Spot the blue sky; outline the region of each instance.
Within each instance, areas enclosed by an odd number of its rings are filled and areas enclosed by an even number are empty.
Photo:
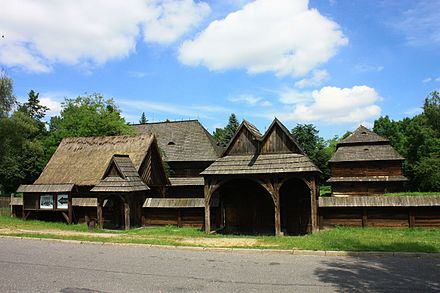
[[[275,0],[237,1],[152,0],[64,1],[0,0],[3,13],[0,22],[0,66],[14,80],[15,92],[19,100],[24,100],[31,89],[39,92],[42,102],[52,108],[48,116],[58,114],[64,98],[97,92],[115,100],[127,121],[137,123],[143,111],[150,121],[198,119],[211,131],[226,124],[231,112],[253,123],[263,132],[276,115],[290,130],[298,123],[314,123],[326,139],[355,128],[361,123],[370,127],[377,116],[386,115],[398,120],[419,113],[425,97],[432,91],[440,89],[440,1],[401,1]]]

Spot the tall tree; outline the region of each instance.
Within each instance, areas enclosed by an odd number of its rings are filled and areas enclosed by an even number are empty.
[[[139,123],[142,124],[146,124],[148,121],[146,117],[145,112],[142,112],[141,119],[140,117]]]
[[[233,113],[229,116],[228,123],[224,128],[216,128],[216,129],[213,133],[214,138],[216,139],[219,144],[220,145],[224,147],[227,146],[237,130],[239,126],[239,123],[235,114]]]
[[[294,137],[298,142],[304,151],[313,162],[323,173],[323,179],[327,179],[330,175],[330,171],[328,166],[328,162],[332,155],[333,155],[337,140],[337,137],[327,143],[323,138],[319,136],[319,132],[313,124],[298,124],[291,132]]]
[[[2,72],[0,72],[0,118],[5,117],[7,117],[13,106],[16,102],[16,98],[13,94],[13,81]]]
[[[428,95],[425,99],[423,107],[424,113],[426,116],[428,120],[428,122],[435,131],[440,135],[440,95],[438,91],[434,91]]]

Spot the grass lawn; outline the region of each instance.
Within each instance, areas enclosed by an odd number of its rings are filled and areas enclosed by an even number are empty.
[[[89,231],[85,225],[68,225],[60,223],[52,223],[37,221],[24,221],[20,219],[5,217],[0,217],[0,235],[43,238],[120,243],[155,244],[166,245],[189,246],[223,247],[272,249],[325,250],[360,251],[424,252],[440,252],[440,229],[400,228],[355,228],[341,227],[316,233],[312,235],[279,237],[271,236],[256,236],[224,235],[214,234],[208,235],[198,229],[190,228],[179,228],[172,226],[133,229],[128,231],[98,230]]]

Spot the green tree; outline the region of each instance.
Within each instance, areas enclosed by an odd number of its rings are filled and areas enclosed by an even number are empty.
[[[239,126],[239,124],[236,116],[233,112],[228,119],[228,124],[223,128],[216,128],[216,129],[213,133],[214,138],[216,139],[219,144],[220,145],[224,147],[228,145],[230,141],[233,137]]]
[[[0,118],[2,118],[7,117],[13,106],[16,102],[16,98],[13,94],[13,81],[2,72],[0,74]]]
[[[74,99],[70,99],[66,98],[62,105],[62,110],[59,116],[52,117],[49,124],[49,130],[50,134],[45,143],[46,155],[46,159],[49,159],[62,139],[66,137],[80,137],[103,136],[128,135],[134,134],[134,130],[127,124],[122,116],[120,111],[112,99],[105,99],[101,94],[90,94],[92,95],[80,96]]]
[[[32,183],[37,177],[46,163],[44,156],[44,150],[42,142],[47,132],[44,124],[41,120],[44,116],[47,108],[39,104],[38,95],[31,91],[27,102],[19,105],[17,110],[9,117],[5,117],[1,119],[0,128],[0,135],[2,139],[0,142],[0,184],[7,193],[15,191],[20,184],[27,183]]]
[[[424,113],[427,117],[427,121],[431,126],[437,133],[439,136],[440,134],[440,95],[438,91],[434,91],[428,95],[425,99],[423,107]]]
[[[142,124],[146,124],[148,121],[144,112],[142,112],[141,119],[140,117],[139,123]]]
[[[307,155],[318,168],[323,172],[322,179],[326,179],[330,177],[330,172],[328,162],[333,154],[336,147],[336,137],[328,143],[321,137],[319,136],[319,132],[313,124],[299,124],[291,130],[292,134]]]

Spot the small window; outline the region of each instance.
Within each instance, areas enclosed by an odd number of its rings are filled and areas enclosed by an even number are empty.
[[[171,141],[167,143],[169,144],[167,145],[175,145],[175,143]]]
[[[368,133],[364,131],[360,134],[365,135]]]
[[[364,148],[364,151],[369,151],[369,149],[368,148]]]

